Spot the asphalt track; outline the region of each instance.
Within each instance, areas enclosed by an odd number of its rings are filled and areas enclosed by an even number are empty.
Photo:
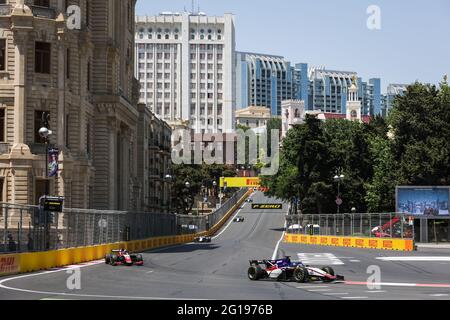
[[[66,283],[71,274],[67,273],[69,268],[0,279],[0,300],[81,299],[85,300],[120,299],[146,300],[197,299],[242,300],[381,300],[389,299],[412,300],[450,300],[450,251],[427,249],[412,253],[284,244],[280,240],[284,231],[284,217],[287,207],[282,210],[253,210],[247,202],[237,214],[246,218],[243,223],[231,222],[225,226],[211,244],[188,244],[151,251],[144,253],[145,266],[139,267],[112,267],[101,262],[81,267],[81,289],[69,290]],[[331,264],[337,273],[346,276],[346,283],[323,284],[319,283],[298,284],[294,282],[249,281],[246,274],[250,259],[271,258],[274,254],[279,257],[289,255],[296,260],[299,253],[313,265]],[[369,282],[374,286],[368,288],[368,268],[379,268],[381,277]],[[260,192],[251,196],[255,203],[280,203],[276,200],[264,197]],[[417,259],[421,257],[422,261],[390,261],[394,258],[407,259]]]

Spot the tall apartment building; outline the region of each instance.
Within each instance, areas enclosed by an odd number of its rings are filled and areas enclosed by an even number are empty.
[[[137,170],[136,155],[139,148],[137,127],[139,119],[138,101],[139,97],[139,84],[134,77],[134,16],[135,0],[68,0],[18,1],[11,0],[0,6],[0,201],[21,204],[36,204],[39,198],[46,193],[65,197],[65,206],[75,208],[116,209],[137,209],[143,197],[141,185]],[[42,125],[43,113],[49,115],[49,127],[53,132],[49,140],[49,147],[59,149],[59,170],[56,177],[47,178],[47,148],[38,132]],[[81,10],[81,29],[75,31],[68,23],[66,8],[70,5],[77,5]]]
[[[392,109],[393,107],[394,100],[397,96],[401,96],[404,95],[407,90],[408,85],[404,84],[389,84],[387,88],[386,101],[385,113],[387,116]]]
[[[372,78],[367,82],[363,82],[361,78],[358,78],[359,98],[362,104],[362,114],[364,115],[371,116],[382,115],[382,106],[381,83],[381,79],[377,78]]]
[[[356,72],[352,72],[328,70],[324,68],[311,68],[309,71],[310,86],[309,93],[309,97],[307,109],[311,111],[319,110],[326,113],[339,113],[346,114],[347,96],[348,90],[352,84],[352,78],[356,76]]]
[[[237,108],[242,109],[251,106],[269,107],[273,116],[281,115],[281,101],[293,99],[297,94],[297,88],[295,68],[284,57],[271,55],[266,55],[254,53],[236,52],[236,94]]]
[[[307,104],[307,109],[311,111],[319,110],[326,113],[334,113],[347,114],[346,108],[349,88],[352,86],[352,79],[357,76],[356,72],[328,70],[323,68],[313,68],[309,69],[309,98]],[[381,106],[382,102],[381,91],[381,80],[378,78],[372,78],[367,82],[363,82],[361,78],[358,78],[357,83],[359,99],[362,105],[362,115],[367,116],[382,115]]]
[[[235,38],[234,17],[230,14],[226,14],[222,17],[211,17],[201,13],[171,13],[167,12],[156,16],[146,16],[136,17],[136,76],[141,83],[140,102],[146,104],[157,116],[175,126],[188,120],[190,129],[198,133],[217,133],[230,131],[234,129],[235,93],[234,68]]]

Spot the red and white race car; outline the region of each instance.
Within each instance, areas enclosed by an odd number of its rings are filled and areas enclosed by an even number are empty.
[[[130,254],[127,250],[123,249],[119,249],[121,250],[112,250],[111,254],[107,254],[105,257],[105,264],[109,264],[113,266],[122,265],[132,266],[133,265],[142,266],[144,262],[141,254]]]

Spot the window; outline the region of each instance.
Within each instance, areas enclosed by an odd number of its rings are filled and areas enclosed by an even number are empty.
[[[51,56],[51,45],[50,43],[42,42],[36,42],[35,45],[35,72],[38,73],[50,74]]]
[[[6,142],[6,136],[5,134],[6,130],[5,113],[5,109],[3,108],[1,109],[0,110],[0,142]]]
[[[34,5],[44,7],[49,7],[49,0],[35,0],[34,3]]]
[[[0,39],[0,71],[2,71],[6,70],[6,39]]]

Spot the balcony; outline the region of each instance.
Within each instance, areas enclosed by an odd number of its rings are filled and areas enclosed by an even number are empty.
[[[11,15],[12,11],[12,6],[8,4],[0,4],[0,16],[7,16]]]
[[[52,20],[56,19],[56,13],[55,9],[47,7],[33,5],[29,7],[31,9],[34,16],[37,17],[49,19],[53,19]]]

